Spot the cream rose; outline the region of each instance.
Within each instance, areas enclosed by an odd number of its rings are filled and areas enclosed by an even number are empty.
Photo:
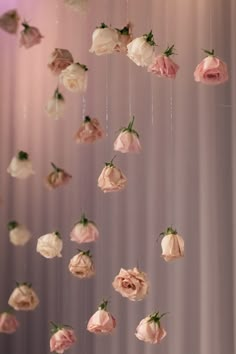
[[[20,18],[18,14],[17,10],[13,9],[15,10],[10,10],[6,12],[2,15],[0,17],[0,28],[7,32],[11,34],[16,34],[16,31],[17,33]]]
[[[53,74],[58,75],[60,74],[62,70],[66,69],[67,67],[73,63],[73,58],[71,53],[66,49],[55,48],[55,49],[51,55],[48,65],[48,66],[51,70]]]
[[[99,232],[94,222],[86,218],[85,214],[83,214],[79,222],[75,224],[70,234],[70,237],[71,241],[77,242],[78,244],[83,243],[87,243],[96,241],[99,237]]]
[[[79,253],[73,257],[71,259],[69,265],[69,271],[75,276],[81,279],[88,278],[89,278],[95,275],[95,271],[93,262],[92,257],[89,250],[85,252],[83,251],[79,251]]]
[[[18,246],[24,246],[31,238],[32,237],[30,231],[23,225],[22,225],[15,221],[11,221],[8,223],[9,237],[10,241],[13,245]]]
[[[119,168],[117,168],[113,163],[113,159],[111,162],[104,164],[106,165],[103,169],[98,179],[98,187],[100,187],[104,193],[109,192],[118,191],[122,190],[126,186],[127,180]]]
[[[16,318],[13,314],[6,312],[4,312],[0,314],[0,333],[12,334],[13,333],[16,331],[19,325],[19,323]]]
[[[83,12],[87,11],[88,5],[88,0],[64,0],[65,5],[69,8],[70,8],[75,11],[83,11]]]
[[[123,153],[139,153],[141,150],[141,145],[139,139],[139,135],[136,130],[133,129],[134,118],[134,116],[132,120],[129,124],[128,127],[122,128],[121,127],[120,133],[114,143],[114,149],[115,151],[119,151]]]
[[[152,31],[150,33],[146,34],[141,37],[135,39],[128,44],[127,47],[128,50],[127,55],[133,62],[139,66],[148,66],[152,63],[154,55],[155,45],[155,44]]]
[[[71,175],[70,175],[62,169],[58,167],[53,163],[51,163],[52,167],[53,167],[54,171],[49,174],[46,178],[45,181],[46,187],[48,187],[50,189],[54,189],[59,187],[68,183],[72,177]]]
[[[18,156],[13,157],[7,170],[8,173],[13,177],[21,179],[25,179],[34,174],[35,173],[32,167],[32,163],[30,159],[28,153],[24,152],[25,151],[21,151],[16,155]]]
[[[38,306],[39,302],[38,296],[37,295],[33,289],[32,290],[31,284],[27,283],[22,283],[24,284],[18,284],[16,288],[13,291],[8,301],[8,304],[16,310],[27,311],[33,310]]]
[[[114,317],[107,311],[107,307],[108,303],[107,301],[103,301],[101,305],[100,305],[98,309],[89,320],[87,326],[87,330],[90,332],[97,334],[108,334],[112,333],[116,326],[116,321]]]
[[[63,95],[58,91],[60,90],[56,89],[53,96],[48,102],[45,110],[48,116],[52,118],[58,119],[59,118],[64,114],[65,106],[65,101]]]
[[[92,45],[89,51],[98,55],[110,54],[114,53],[119,47],[120,43],[119,35],[120,36],[119,32],[117,30],[107,26],[107,25],[103,23],[93,32],[92,39]]]
[[[58,232],[54,232],[42,236],[38,238],[37,244],[36,251],[46,258],[50,259],[56,257],[62,257],[61,252],[63,247],[63,243],[60,235]]]
[[[122,295],[122,296],[127,298],[132,301],[139,301],[144,299],[148,293],[149,289],[149,282],[148,282],[146,273],[139,271],[135,266],[135,268],[127,270],[121,268],[119,273],[114,279],[114,280],[112,284],[113,288]]]
[[[140,340],[154,344],[160,343],[162,340],[167,334],[167,332],[161,327],[160,320],[165,314],[160,315],[159,312],[154,313],[148,316],[142,320],[141,321],[136,329],[136,331],[135,336]]]
[[[87,73],[88,69],[85,65],[78,63],[74,63],[70,65],[66,68],[67,69],[61,71],[60,78],[61,81],[65,87],[67,89],[72,92],[77,92],[84,93],[87,89],[87,83],[88,77]]]
[[[50,339],[50,352],[60,353],[64,353],[64,351],[70,348],[76,341],[77,340],[73,329],[68,326],[58,325],[52,322],[51,323],[52,327],[52,332],[53,334]]]
[[[172,228],[173,227],[168,227],[166,231],[161,233],[162,234],[159,235],[164,236],[161,243],[162,251],[162,257],[163,257],[165,261],[169,261],[180,258],[184,256],[184,242],[183,238],[179,235],[178,235],[177,231]]]
[[[96,118],[90,118],[89,116],[85,116],[84,120],[82,124],[76,134],[74,138],[77,144],[78,143],[92,143],[102,138],[104,134],[99,122]]]
[[[20,42],[20,46],[24,46],[27,49],[31,48],[31,47],[40,43],[43,37],[40,32],[36,27],[29,26],[29,24],[25,22],[22,23],[22,24],[24,28],[21,32]]]

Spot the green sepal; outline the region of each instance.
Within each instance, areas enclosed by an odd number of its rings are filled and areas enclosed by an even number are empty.
[[[203,48],[204,53],[205,53],[209,56],[214,56],[215,55],[215,51],[216,50],[212,49],[212,51],[211,51],[204,49]]]
[[[98,306],[98,310],[103,310],[107,311],[108,301],[109,300],[105,300],[103,299],[102,303]]]
[[[91,118],[89,116],[85,116],[84,120],[84,124],[85,123],[91,122]]]
[[[53,96],[55,99],[64,101],[64,97],[60,92],[58,88],[57,87],[54,93],[54,96]]]
[[[28,153],[27,153],[23,151],[19,151],[17,156],[19,160],[28,160]]]
[[[53,234],[55,234],[59,239],[63,239],[62,238],[61,234],[57,231],[53,232]]]
[[[168,46],[164,52],[163,54],[168,57],[172,55],[176,54],[175,51],[175,45],[173,44],[172,46]]]
[[[16,283],[17,287],[23,286],[27,286],[28,288],[32,288],[32,283],[26,282],[21,283],[17,282]]]
[[[101,25],[96,28],[108,28],[108,26],[103,22],[100,24]]]
[[[148,34],[144,34],[143,37],[147,40],[145,41],[151,45],[151,46],[155,46],[156,44],[154,40],[154,35],[153,37],[152,29]]]
[[[51,165],[55,171],[55,172],[59,173],[57,172],[63,172],[63,169],[62,169],[58,167],[52,162],[51,161]]]
[[[165,313],[161,314],[158,312],[156,312],[154,313],[150,315],[149,314],[149,318],[148,322],[153,322],[158,324],[158,327],[160,327],[160,322],[161,318],[165,316],[165,315],[169,313]]]
[[[169,227],[164,231],[161,233],[160,232],[160,236],[164,236],[172,234],[176,235],[177,234],[178,234],[176,229],[173,229],[171,225],[170,227]]]
[[[77,249],[78,253],[82,253],[82,254],[87,256],[91,258],[92,258],[92,253],[91,255],[90,250],[84,251],[80,249]]]
[[[122,35],[130,35],[129,29],[130,31],[130,26],[126,26],[121,29],[116,28],[117,31]]]
[[[114,166],[113,162],[116,157],[116,155],[115,155],[110,162],[105,162],[105,166],[107,166],[114,167]]]
[[[13,230],[14,229],[19,226],[19,223],[17,221],[13,220],[7,223],[9,224],[7,226],[9,231]]]
[[[132,121],[129,122],[128,127],[124,127],[120,129],[121,132],[125,132],[126,131],[132,133],[134,133],[139,139],[139,135],[137,131],[133,129],[133,126],[135,118],[133,115]]]
[[[84,69],[84,71],[88,71],[88,67],[85,65],[78,62],[76,64],[80,66],[80,67]]]

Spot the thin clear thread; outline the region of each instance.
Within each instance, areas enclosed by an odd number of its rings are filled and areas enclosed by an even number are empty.
[[[86,114],[86,98],[84,94],[82,97],[82,118],[83,120]]]
[[[108,56],[106,59],[106,74],[105,91],[106,92],[105,99],[105,124],[106,136],[108,136],[109,124],[109,96],[108,98],[109,90],[108,73],[109,70],[108,65]]]
[[[174,127],[173,108],[173,83],[171,80],[170,93],[170,130],[171,148],[171,157],[170,161],[171,165],[170,167],[171,179],[171,221],[173,224],[174,214]]]

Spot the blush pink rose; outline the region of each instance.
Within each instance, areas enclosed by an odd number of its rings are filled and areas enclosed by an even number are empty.
[[[55,352],[60,354],[65,352],[64,351],[70,348],[76,341],[76,337],[73,329],[70,329],[62,327],[57,327],[57,331],[55,328],[55,333],[51,336],[50,341],[50,352]]]
[[[0,28],[7,32],[11,34],[16,34],[18,27],[20,18],[17,12],[17,10],[10,10],[0,16]]]
[[[51,70],[53,74],[58,75],[60,74],[62,70],[66,69],[67,67],[73,63],[73,59],[72,55],[67,49],[63,49],[55,48],[55,49],[52,53],[49,61],[48,66]]]
[[[131,23],[128,23],[124,28],[120,30],[118,28],[117,30],[119,34],[119,41],[116,46],[115,49],[116,52],[123,53],[127,54],[127,46],[132,40],[132,27]]]
[[[18,284],[18,285],[13,291],[9,298],[8,303],[11,307],[18,311],[30,311],[35,309],[39,304],[39,300],[37,295],[33,289],[32,290],[31,284],[25,283],[21,284]]]
[[[228,79],[228,72],[226,63],[219,59],[218,57],[214,56],[214,49],[212,52],[204,51],[209,54],[206,58],[204,58],[201,62],[196,68],[194,72],[194,75],[195,81],[210,85],[217,85],[226,82]]]
[[[95,223],[92,221],[87,219],[85,215],[83,214],[79,222],[75,224],[70,234],[70,237],[71,241],[77,242],[78,244],[83,243],[87,243],[96,241],[99,237],[99,232],[97,228]]]
[[[103,169],[98,179],[98,187],[100,187],[104,193],[109,192],[118,191],[122,190],[126,186],[127,180],[119,168],[116,167],[113,163],[113,161],[109,162],[111,163],[106,163],[106,165]]]
[[[81,250],[78,254],[71,258],[69,265],[69,271],[75,276],[81,279],[88,278],[89,278],[95,275],[95,271],[93,262],[92,257],[89,250],[85,252]]]
[[[115,277],[113,282],[112,284],[114,289],[122,295],[122,296],[127,298],[132,301],[139,301],[144,299],[148,293],[149,287],[149,282],[148,282],[146,273],[140,271],[136,268],[131,269],[127,270],[121,268],[119,274]]]
[[[139,153],[141,150],[141,145],[139,139],[139,135],[136,130],[133,129],[134,118],[134,116],[132,120],[129,124],[128,127],[122,128],[121,127],[120,133],[114,143],[114,149],[115,151],[119,151],[123,153]]]
[[[99,307],[98,309],[90,319],[87,325],[87,330],[90,332],[97,334],[108,334],[112,333],[116,326],[116,321],[114,317],[107,311],[107,306],[108,302],[104,301]]]
[[[51,164],[54,169],[54,171],[49,174],[46,178],[45,182],[47,187],[50,189],[54,189],[59,187],[68,183],[72,177],[71,175],[70,175],[62,169],[57,167],[54,163],[51,163]]]
[[[43,37],[40,32],[36,27],[29,26],[28,24],[24,22],[24,23],[21,24],[24,26],[24,30],[21,31],[20,44],[20,46],[24,46],[27,49],[31,48],[31,47],[40,43]]]
[[[14,333],[19,325],[19,323],[16,319],[16,317],[12,314],[5,312],[4,312],[0,314],[0,333],[3,333],[10,334]]]
[[[159,312],[153,314],[148,316],[142,320],[141,321],[136,329],[136,331],[135,336],[140,340],[151,343],[152,344],[159,344],[162,340],[167,334],[167,332],[161,327],[160,320],[163,316],[164,314],[159,316]]]
[[[86,116],[82,124],[76,134],[74,138],[77,144],[78,143],[92,143],[102,138],[104,134],[99,122],[96,118],[92,118],[92,119],[88,116]]]
[[[168,56],[164,54],[163,54],[155,57],[153,62],[152,63],[148,68],[148,72],[154,73],[155,74],[160,77],[164,77],[168,78],[175,79],[178,69],[179,71],[179,66]]]
[[[160,234],[164,236],[161,243],[162,251],[162,256],[167,263],[169,261],[180,258],[184,256],[184,242],[183,238],[179,235],[178,234],[176,230],[172,229],[172,227],[168,227],[166,231]]]

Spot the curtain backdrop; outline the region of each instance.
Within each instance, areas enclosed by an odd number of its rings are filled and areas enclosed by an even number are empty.
[[[49,352],[49,321],[73,325],[79,341],[68,353],[104,354],[144,354],[164,353],[185,354],[236,354],[235,344],[236,332],[235,280],[236,264],[234,257],[235,250],[236,148],[235,138],[236,92],[235,60],[236,56],[235,29],[236,7],[235,0],[145,0],[90,0],[90,6],[86,15],[66,9],[62,0],[0,0],[0,11],[17,8],[22,17],[38,28],[45,37],[40,44],[28,50],[19,47],[19,37],[0,31],[0,198],[0,311],[4,311],[16,282],[31,281],[40,299],[40,306],[33,312],[16,314],[21,326],[14,335],[0,335],[0,353],[5,354],[40,354]],[[97,57],[89,52],[93,30],[102,22],[121,29],[128,21],[133,22],[135,38],[153,30],[159,53],[169,45],[175,44],[177,53],[174,60],[181,66],[176,80],[159,79],[133,63],[123,54]],[[45,116],[45,106],[57,85],[57,80],[47,67],[49,57],[54,48],[65,48],[71,51],[75,60],[87,65],[89,70],[88,90],[84,96],[63,91],[66,101],[66,110],[63,118],[56,121]],[[127,188],[121,192],[104,194],[97,186],[97,179],[106,161],[110,161],[114,155],[113,144],[119,128],[127,125],[131,115],[135,115],[135,127],[139,133],[143,149],[140,155],[116,154],[115,164],[122,169],[128,180]],[[76,254],[76,244],[69,241],[69,234],[74,223],[79,220],[82,212],[95,221],[100,231],[100,239],[89,247],[94,257],[97,277],[80,281],[69,273],[68,264],[71,257]],[[151,284],[149,296],[140,302],[131,302],[113,290],[111,283],[121,267],[130,269],[136,266],[147,273]],[[194,82],[193,71],[204,56],[203,49],[214,50],[229,65],[230,81],[214,88]],[[168,313],[161,322],[169,334],[160,345],[144,344],[133,335],[140,319],[157,310]],[[86,323],[103,298],[109,299],[109,309],[117,320],[117,329],[112,336],[98,337],[86,331]],[[185,258],[167,264],[161,257],[159,233],[171,225],[175,226],[185,241]],[[104,140],[88,146],[76,145],[72,138],[85,115],[98,118],[106,132]],[[49,260],[36,253],[37,237],[56,230],[62,234],[64,242],[63,258]],[[20,149],[30,154],[36,174],[24,181],[12,178],[6,171],[11,159]],[[24,224],[32,231],[33,238],[25,247],[15,247],[9,242],[7,224],[12,218]],[[51,191],[45,188],[43,180],[50,171],[52,161],[72,174],[73,178],[67,186]]]

